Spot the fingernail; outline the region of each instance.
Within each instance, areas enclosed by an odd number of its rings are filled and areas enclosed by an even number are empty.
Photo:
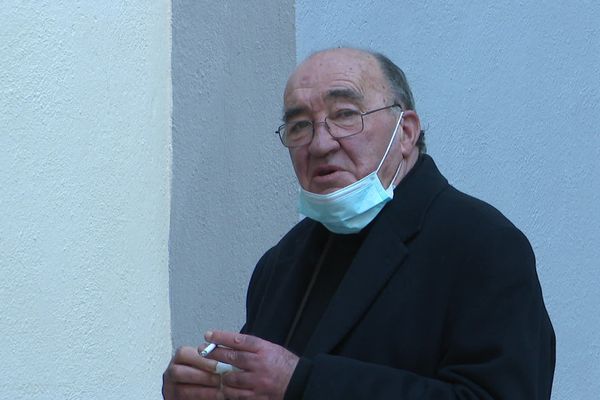
[[[204,336],[207,341],[210,341],[212,338],[213,332],[209,330],[208,332],[207,330]]]

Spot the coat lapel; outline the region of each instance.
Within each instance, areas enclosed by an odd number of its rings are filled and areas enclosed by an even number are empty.
[[[310,357],[320,353],[330,352],[363,316],[389,280],[402,266],[403,261],[408,253],[407,242],[418,233],[427,209],[435,197],[447,186],[447,182],[439,172],[431,158],[424,155],[396,189],[394,195],[394,200],[385,207],[373,224],[355,258],[350,266],[309,341],[303,355]]]
[[[301,236],[301,242],[295,243],[292,251],[283,250],[277,263],[278,267],[274,272],[277,276],[269,280],[278,284],[269,284],[267,288],[268,293],[264,296],[265,300],[261,305],[256,325],[253,329],[253,334],[275,343],[283,344],[309,280],[313,270],[305,267],[314,265],[328,236],[326,229],[320,224],[310,221],[306,230]]]
[[[405,246],[398,246],[398,238],[394,236],[383,236],[370,234],[366,239],[349,268],[307,345],[304,354],[309,357],[322,353],[329,352],[345,335],[362,316],[400,265],[407,252]],[[373,269],[377,268],[376,274]]]

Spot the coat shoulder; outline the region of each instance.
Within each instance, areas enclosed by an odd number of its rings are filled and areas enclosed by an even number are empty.
[[[449,185],[430,206],[422,222],[420,238],[418,246],[427,256],[451,261],[446,265],[453,265],[452,271],[471,274],[477,271],[486,271],[493,274],[514,273],[531,275],[535,269],[535,257],[530,243],[524,234],[506,217],[497,209],[486,202],[459,191]]]
[[[451,230],[455,233],[461,233],[467,236],[474,235],[475,238],[490,232],[501,230],[518,230],[512,222],[495,207],[484,201],[464,193],[449,185],[445,190],[441,192],[436,200],[432,203],[423,225],[431,224],[435,224],[438,229],[447,230]]]

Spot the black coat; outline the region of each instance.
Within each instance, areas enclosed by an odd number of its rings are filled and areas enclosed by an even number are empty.
[[[430,156],[421,156],[419,161],[396,189],[394,198],[378,215],[311,337],[290,385],[306,399],[389,399],[410,400],[481,399],[528,400],[549,399],[555,362],[555,336],[543,302],[532,250],[526,237],[496,209],[453,188],[440,173]],[[323,236],[316,233],[324,229],[321,224],[305,218],[259,260],[250,283],[247,301],[247,321],[242,331],[282,345],[306,286],[305,257]]]

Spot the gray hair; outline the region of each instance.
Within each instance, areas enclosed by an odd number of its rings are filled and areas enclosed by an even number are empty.
[[[386,56],[380,53],[371,51],[367,51],[367,53],[373,56],[378,62],[383,74],[390,84],[392,89],[392,93],[394,97],[394,101],[398,103],[406,110],[415,110],[414,98],[404,72]],[[425,134],[424,130],[421,130],[416,144],[421,154],[426,153]]]

